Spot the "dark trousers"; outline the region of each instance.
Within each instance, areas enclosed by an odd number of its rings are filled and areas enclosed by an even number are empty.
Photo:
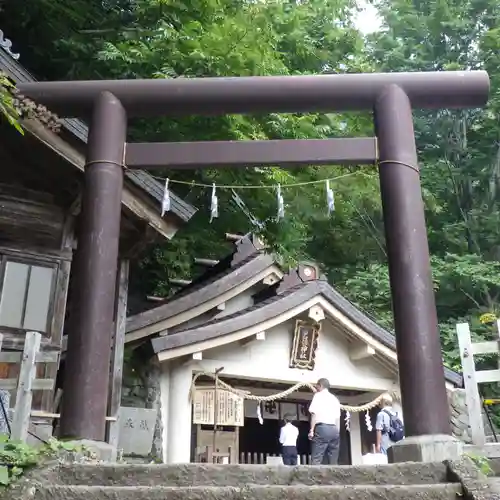
[[[311,459],[311,465],[317,465],[326,464],[335,465],[338,463],[340,439],[339,430],[336,425],[318,424],[315,426],[314,435],[312,440]]]
[[[282,449],[282,454],[283,464],[285,465],[289,465],[293,466],[297,465],[297,450],[296,446],[283,446]]]

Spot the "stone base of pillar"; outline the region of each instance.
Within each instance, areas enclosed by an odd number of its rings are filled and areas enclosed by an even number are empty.
[[[70,462],[78,462],[85,461],[85,458],[90,458],[102,462],[116,462],[117,455],[117,451],[115,447],[105,442],[84,439],[80,440],[66,441],[76,447],[82,447],[84,451],[80,452],[69,451],[71,452],[62,452],[68,456],[61,458]]]
[[[445,460],[455,460],[461,457],[464,451],[464,443],[451,435],[426,435],[409,437],[391,446],[388,450],[388,463],[413,462],[441,462]]]

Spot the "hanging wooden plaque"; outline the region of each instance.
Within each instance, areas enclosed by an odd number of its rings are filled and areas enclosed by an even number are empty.
[[[297,320],[295,327],[290,358],[290,367],[293,368],[314,370],[315,362],[315,358],[320,328],[319,324],[314,324],[299,320]]]
[[[217,394],[216,423],[221,426],[244,426],[244,399],[226,390],[218,389]],[[214,425],[214,388],[204,389],[196,389],[193,404],[193,423],[203,425]]]

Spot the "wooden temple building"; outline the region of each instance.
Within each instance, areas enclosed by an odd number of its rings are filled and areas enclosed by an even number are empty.
[[[213,409],[213,373],[233,387],[261,396],[276,394],[300,382],[314,383],[321,377],[327,377],[343,404],[358,405],[368,403],[385,391],[399,392],[398,369],[394,336],[371,319],[330,286],[314,264],[304,263],[288,271],[280,267],[255,236],[247,235],[235,242],[235,250],[171,298],[127,319],[126,342],[130,345],[149,344],[160,365],[162,460],[168,463],[211,460],[215,457],[225,457],[226,462],[263,462],[266,456],[279,454],[279,426],[285,412],[295,414],[300,427],[299,452],[305,462],[309,453],[307,405],[312,396],[311,390],[305,387],[283,399],[262,404],[252,400],[242,400],[226,394],[218,412]],[[342,424],[340,463],[359,464],[376,437],[366,424],[366,413],[350,414],[349,433]],[[461,375],[446,369],[447,389],[462,385]],[[197,375],[195,399],[189,397],[194,375]],[[213,427],[215,418],[219,425],[215,442]],[[375,408],[368,418],[374,425]]]
[[[50,113],[42,111],[37,114],[38,106],[20,96],[21,108],[31,110],[23,119],[24,135],[15,130],[6,120],[0,120],[0,155],[2,167],[0,173],[0,332],[3,336],[2,350],[22,350],[26,331],[36,331],[42,334],[41,350],[58,354],[45,357],[53,361],[37,363],[37,378],[33,384],[33,424],[51,429],[58,412],[60,391],[56,398],[55,381],[68,329],[68,318],[71,314],[72,261],[78,246],[78,227],[87,135],[87,128],[82,121],[74,119],[54,120]],[[139,256],[149,244],[173,237],[178,229],[194,215],[197,210],[172,193],[170,212],[161,218],[162,186],[145,171],[126,172],[122,200],[120,243],[120,278],[116,298],[116,337],[123,339],[125,310],[129,262]],[[30,73],[13,58],[9,52],[0,47],[0,70],[16,84],[34,81]],[[15,385],[19,364],[0,363],[0,378],[12,380]],[[119,402],[111,390],[110,414],[117,413]],[[121,356],[114,356],[110,372],[121,371]],[[11,396],[11,409],[14,403]]]

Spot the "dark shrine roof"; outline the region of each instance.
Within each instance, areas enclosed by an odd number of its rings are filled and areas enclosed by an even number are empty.
[[[236,250],[204,273],[189,285],[183,288],[172,297],[161,302],[153,308],[135,315],[128,318],[126,329],[127,333],[140,329],[175,316],[196,306],[217,297],[223,293],[244,283],[262,271],[276,263],[272,256],[262,252],[250,236],[244,236],[236,245]]]
[[[188,345],[223,336],[241,330],[245,329],[280,315],[316,296],[321,295],[350,320],[382,344],[394,350],[396,346],[394,335],[379,325],[360,310],[325,281],[321,280],[315,280],[298,284],[282,292],[267,298],[246,309],[237,312],[208,322],[196,327],[179,331],[173,334],[152,339],[152,345],[155,353]],[[445,367],[445,375],[447,380],[456,385],[461,385],[462,381],[461,375]]]
[[[155,203],[162,204],[164,186],[145,171],[135,170],[127,170],[125,173],[126,178],[133,184],[152,198]],[[17,84],[22,83],[37,81],[24,67],[15,60],[4,50],[0,49],[0,69]],[[63,136],[68,135],[73,136],[74,141],[83,144],[87,144],[88,128],[81,120],[75,119],[61,119]],[[194,214],[196,213],[197,209],[183,200],[174,193],[170,192],[171,202],[171,212],[180,219],[185,222],[189,221]]]

